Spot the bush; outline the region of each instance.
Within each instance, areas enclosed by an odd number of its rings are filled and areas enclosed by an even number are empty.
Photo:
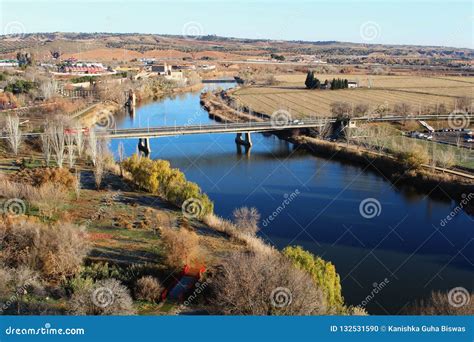
[[[252,208],[244,207],[233,210],[234,223],[240,231],[249,235],[255,235],[259,229],[258,224],[260,217],[260,215],[257,209],[253,207]]]
[[[132,177],[136,184],[150,192],[163,196],[167,200],[179,207],[188,199],[193,199],[200,204],[199,212],[196,218],[201,218],[208,214],[213,212],[213,203],[206,195],[202,193],[198,185],[192,182],[187,181],[183,173],[177,169],[172,169],[169,162],[161,160],[152,160],[148,158],[141,158],[134,154],[132,157],[125,160],[122,164],[124,169],[131,173]]]
[[[449,300],[448,293],[438,291],[432,292],[427,300],[421,300],[417,302],[406,310],[406,313],[410,315],[466,315],[466,316],[474,314],[474,293],[470,293],[465,304],[458,307],[452,306]]]
[[[155,302],[159,300],[162,292],[163,288],[157,279],[151,276],[144,276],[139,279],[136,284],[135,291],[135,295],[137,299],[146,300],[146,301]]]
[[[115,279],[106,279],[97,282],[91,286],[86,285],[73,294],[69,303],[70,312],[75,315],[131,315],[137,313],[133,307],[133,302],[128,289]]]
[[[164,228],[161,233],[161,237],[164,248],[166,252],[166,263],[171,267],[176,268],[180,268],[187,264],[195,262],[199,262],[199,236],[195,233],[186,229]]]
[[[233,252],[214,273],[210,280],[212,292],[211,303],[216,306],[221,313],[235,315],[311,315],[326,314],[326,309],[323,296],[321,291],[306,273],[296,268],[287,260],[277,255],[271,255]]]
[[[421,168],[423,164],[427,164],[430,159],[427,150],[422,147],[418,145],[413,145],[410,150],[407,150],[396,153],[395,156],[398,162],[407,170],[417,170]]]
[[[88,252],[88,244],[84,237],[85,233],[79,227],[69,223],[65,223],[53,225],[47,225],[36,220],[30,219],[22,219],[10,220],[4,219],[0,221],[0,234],[3,238],[3,249],[0,257],[0,261],[8,267],[17,268],[24,266],[28,266],[33,270],[39,272],[42,278],[53,283],[57,283],[69,277],[73,277],[80,269],[84,258]]]
[[[283,254],[298,268],[306,272],[308,272],[317,286],[322,289],[329,308],[333,308],[339,311],[343,305],[343,299],[341,289],[340,278],[336,271],[335,267],[332,263],[315,256],[311,253],[298,246],[294,247],[290,246],[283,249]]]

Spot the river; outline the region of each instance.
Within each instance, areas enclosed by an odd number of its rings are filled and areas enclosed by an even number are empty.
[[[396,314],[412,300],[426,296],[433,290],[446,290],[460,286],[472,291],[474,278],[474,229],[474,218],[461,211],[446,225],[440,222],[458,206],[454,201],[438,199],[402,186],[395,186],[381,175],[358,166],[317,157],[271,135],[252,134],[253,146],[248,154],[237,150],[233,134],[212,134],[151,139],[151,158],[168,159],[172,165],[183,171],[188,179],[197,183],[214,202],[216,214],[230,219],[233,209],[243,206],[253,206],[259,209],[262,219],[260,235],[270,243],[281,249],[288,245],[300,245],[334,264],[341,277],[344,299],[351,305],[364,305],[371,314]],[[199,92],[181,94],[141,105],[133,118],[125,114],[116,117],[116,128],[215,123],[199,103]],[[123,140],[127,156],[136,152],[137,140]],[[111,142],[112,151],[117,151],[118,139]],[[233,84],[207,85],[207,87],[229,87]],[[361,202],[368,203],[367,211],[361,210]]]

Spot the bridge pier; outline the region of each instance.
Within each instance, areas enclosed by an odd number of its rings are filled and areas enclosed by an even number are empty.
[[[148,157],[150,156],[151,150],[149,140],[149,138],[139,138],[138,147],[138,151],[142,153],[143,156]]]
[[[250,147],[252,146],[252,142],[250,133],[248,132],[244,133],[244,139],[242,138],[242,133],[237,133],[236,136],[235,141],[238,145],[242,145]]]
[[[133,116],[135,114],[136,100],[136,96],[133,90],[131,88],[128,93],[128,98],[125,104],[126,107],[128,107],[129,113],[129,114]]]

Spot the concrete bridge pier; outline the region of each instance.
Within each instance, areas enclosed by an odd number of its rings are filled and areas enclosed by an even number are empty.
[[[133,116],[135,114],[136,100],[136,96],[133,90],[131,88],[128,93],[128,98],[125,104],[126,107],[128,107],[129,113],[129,114]]]
[[[244,138],[242,138],[242,134],[243,133],[238,133],[237,132],[235,141],[238,145],[242,145],[250,147],[252,146],[252,142],[250,133],[248,132],[244,133]]]
[[[237,152],[238,155],[242,155],[245,154],[248,158],[250,155],[252,147],[248,145],[236,144]]]
[[[151,150],[149,140],[149,138],[139,138],[138,147],[138,151],[142,153],[143,156],[148,157],[150,156]]]

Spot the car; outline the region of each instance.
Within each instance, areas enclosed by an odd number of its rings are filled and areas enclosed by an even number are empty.
[[[428,140],[432,140],[433,136],[431,135],[430,135],[425,138]]]
[[[467,138],[466,140],[465,138],[465,142],[469,143],[473,143],[474,142],[474,138]]]
[[[295,120],[294,119],[292,123],[295,124],[299,124],[300,121],[296,119]]]

